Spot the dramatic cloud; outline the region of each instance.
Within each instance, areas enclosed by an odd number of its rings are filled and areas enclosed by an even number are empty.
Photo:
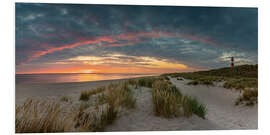
[[[101,72],[106,68],[110,68],[118,71],[128,71],[129,65],[133,65],[137,69],[133,72],[140,72],[142,68],[148,69],[147,73],[154,72],[165,72],[188,71],[228,66],[228,57],[234,56],[236,64],[256,64],[258,56],[258,17],[257,8],[194,7],[154,6],[134,6],[100,5],[58,4],[50,4],[16,3],[16,73],[45,72],[60,72],[65,70],[71,72],[86,72],[90,71]]]

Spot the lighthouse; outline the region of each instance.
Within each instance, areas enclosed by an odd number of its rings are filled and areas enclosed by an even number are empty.
[[[231,57],[231,67],[234,67],[234,57]]]

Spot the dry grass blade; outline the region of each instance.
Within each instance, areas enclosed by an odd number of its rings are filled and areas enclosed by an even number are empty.
[[[59,103],[51,102],[53,103],[48,103],[37,101],[31,100],[33,99],[29,99],[21,106],[17,106],[16,109],[16,116],[15,123],[16,133],[32,133],[53,132],[64,132],[70,125],[66,122],[68,119],[68,117],[61,115],[61,110],[60,105]]]
[[[178,116],[180,113],[180,107],[181,103],[180,103],[182,95],[177,89],[169,84],[165,81],[156,81],[153,85],[152,99],[154,104],[154,111],[157,116],[161,116],[169,118],[174,116]]]

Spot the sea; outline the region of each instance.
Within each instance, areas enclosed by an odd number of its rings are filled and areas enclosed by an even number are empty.
[[[106,80],[123,79],[140,77],[149,76],[155,76],[159,74],[117,74],[97,73],[99,74],[91,73],[66,73],[68,74],[62,73],[58,73],[60,74],[16,74],[16,84],[25,84],[44,83],[55,83],[74,82],[80,82],[97,81]]]

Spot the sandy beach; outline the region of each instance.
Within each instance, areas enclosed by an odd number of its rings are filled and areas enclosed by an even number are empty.
[[[16,84],[16,104],[20,104],[24,102],[27,98],[38,98],[42,100],[42,99],[49,98],[59,98],[63,96],[68,96],[74,98],[79,97],[80,92],[83,91],[88,90],[102,86],[107,85],[111,83],[120,82],[128,79],[117,79],[115,80],[109,80],[97,81],[81,82],[77,82],[57,83],[50,83],[30,84]]]
[[[208,112],[206,117],[210,121],[216,125],[217,125],[223,129],[257,129],[258,127],[258,107],[257,105],[253,106],[235,106],[234,104],[236,99],[239,97],[240,93],[236,91],[223,88],[223,87],[218,85],[213,87],[211,86],[207,86],[203,85],[193,86],[187,85],[185,84],[191,80],[187,80],[179,81],[175,78],[171,78],[171,82],[179,88],[183,93],[194,96],[197,98],[203,103],[207,105]]]
[[[219,86],[206,86],[202,85],[192,86],[185,84],[191,80],[177,80],[174,78],[170,78],[170,81],[185,94],[194,96],[207,106],[206,120],[194,115],[188,118],[184,117],[171,118],[169,119],[155,116],[153,110],[152,111],[153,106],[151,92],[151,88],[142,87],[134,90],[136,99],[136,108],[120,114],[113,124],[109,125],[105,128],[105,131],[151,131],[180,130],[214,130],[237,129],[257,129],[258,125],[258,106],[256,105],[251,107],[245,106],[234,106],[235,99],[239,96],[238,92],[223,88]],[[121,79],[119,80],[111,80],[91,82],[62,83],[40,84],[20,84],[16,85],[16,104],[22,104],[27,98],[31,98],[43,100],[58,100],[64,96],[70,97],[75,104],[79,102],[80,91],[88,90],[116,82],[120,82],[127,79]]]

